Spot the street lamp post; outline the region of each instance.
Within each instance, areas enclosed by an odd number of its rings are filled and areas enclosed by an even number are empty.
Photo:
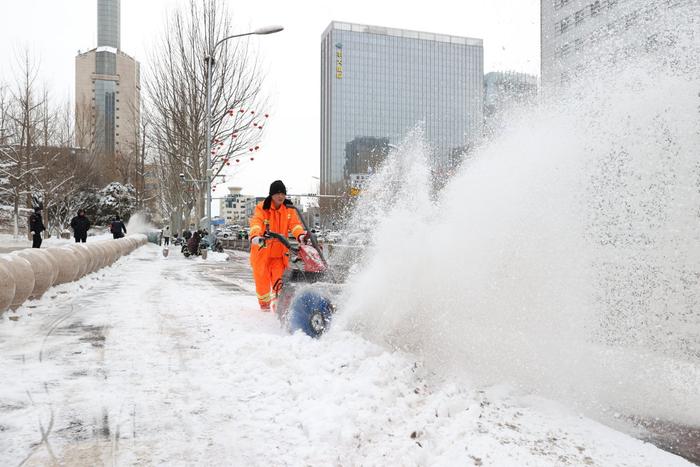
[[[207,230],[209,233],[209,244],[213,246],[213,235],[211,209],[212,200],[211,191],[211,184],[213,172],[212,165],[212,150],[211,146],[212,140],[211,130],[212,110],[212,98],[211,94],[212,82],[212,71],[214,64],[213,58],[217,47],[224,42],[234,38],[252,35],[265,35],[279,32],[283,30],[283,26],[268,26],[246,33],[232,35],[224,38],[215,43],[210,49],[206,58],[207,66],[207,81],[206,94],[207,104],[206,127],[207,167],[205,178],[206,182],[207,202],[206,215],[207,219]]]

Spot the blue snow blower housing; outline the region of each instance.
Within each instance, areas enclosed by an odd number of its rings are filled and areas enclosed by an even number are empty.
[[[319,337],[326,329],[330,323],[334,309],[329,299],[314,290],[305,290],[294,297],[290,307],[287,311],[286,316],[288,330],[292,333],[301,330],[308,335],[312,337]]]

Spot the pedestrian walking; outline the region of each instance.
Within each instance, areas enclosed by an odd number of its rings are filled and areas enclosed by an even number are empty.
[[[42,233],[45,229],[46,231],[43,221],[40,207],[36,207],[33,214],[30,215],[29,220],[29,229],[32,236],[32,248],[40,248],[42,241]]]
[[[79,209],[77,216],[73,217],[71,221],[70,225],[74,232],[75,243],[85,243],[86,241],[88,231],[91,226],[89,219],[85,215],[84,209]]]
[[[170,227],[166,225],[162,231],[162,234],[164,242],[164,245],[168,246],[170,243],[170,235],[171,237]]]
[[[113,235],[113,238],[116,239],[123,238],[127,231],[127,230],[124,224],[120,219],[119,215],[115,215],[114,219],[111,223],[110,230]]]

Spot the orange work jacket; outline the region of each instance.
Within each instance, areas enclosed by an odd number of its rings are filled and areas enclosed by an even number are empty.
[[[255,209],[255,212],[249,223],[250,227],[249,236],[251,239],[255,237],[264,235],[269,225],[269,231],[277,233],[287,237],[291,233],[296,239],[305,231],[298,217],[296,210],[283,204],[278,208],[274,208],[274,203],[270,203],[269,209],[263,209],[264,202],[259,202]],[[250,259],[251,265],[255,266],[255,262],[265,264],[269,259],[278,258],[283,258],[285,268],[289,261],[286,247],[276,240],[271,239],[266,241],[264,248],[251,243]]]

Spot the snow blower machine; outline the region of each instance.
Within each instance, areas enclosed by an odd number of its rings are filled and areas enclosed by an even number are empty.
[[[279,318],[282,325],[291,333],[301,330],[308,335],[315,338],[320,337],[329,326],[335,311],[333,298],[339,296],[340,288],[338,275],[334,274],[324,257],[323,252],[314,233],[306,225],[296,206],[292,206],[297,212],[304,225],[305,230],[309,233],[309,243],[294,244],[285,236],[269,231],[264,234],[267,239],[281,242],[290,252],[290,262],[281,280],[272,287],[276,297],[272,304],[272,308]]]

